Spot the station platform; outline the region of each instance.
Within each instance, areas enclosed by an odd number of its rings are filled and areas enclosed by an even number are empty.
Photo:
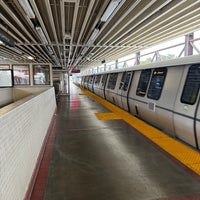
[[[58,100],[58,107],[51,125],[51,130],[44,150],[44,154],[39,169],[33,189],[31,191],[30,200],[121,200],[183,200],[187,199],[200,200],[200,153],[163,134],[158,130],[148,125],[118,108],[87,91],[81,89],[75,85],[71,85],[71,96],[61,96]],[[183,160],[178,160],[179,156]]]

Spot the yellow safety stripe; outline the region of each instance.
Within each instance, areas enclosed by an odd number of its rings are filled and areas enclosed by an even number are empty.
[[[85,89],[82,89],[86,94],[90,96],[103,105],[112,112],[110,113],[96,113],[97,117],[102,120],[121,119],[123,120],[133,127],[153,142],[172,156],[193,171],[199,175],[200,175],[200,153],[196,151],[188,146],[172,138],[161,131],[153,127],[141,120],[137,118],[123,110],[111,103]]]

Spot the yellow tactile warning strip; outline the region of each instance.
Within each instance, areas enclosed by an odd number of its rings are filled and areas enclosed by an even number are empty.
[[[181,143],[170,137],[159,130],[155,128],[140,120],[132,115],[121,109],[111,103],[110,103],[98,96],[90,92],[91,91],[84,90],[85,93],[89,95],[100,103],[102,104],[108,109],[113,112],[116,116],[120,116],[122,120],[126,121],[129,124],[136,129],[142,134],[152,141],[161,148],[167,152],[176,159],[180,161],[182,164],[186,166],[199,175],[200,175],[200,153]]]
[[[109,120],[122,119],[122,117],[117,114],[112,112],[107,112],[109,113],[95,113],[95,114],[99,120]]]
[[[79,93],[79,95],[87,95],[84,93]]]

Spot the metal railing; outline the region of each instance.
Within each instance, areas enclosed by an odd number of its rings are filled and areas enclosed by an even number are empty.
[[[183,42],[163,48],[157,50],[142,54],[142,52],[140,52],[136,53],[133,57],[124,61],[117,62],[119,61],[116,60],[114,64],[106,64],[90,69],[87,70],[82,73],[86,74],[90,74],[93,73],[109,71],[117,69],[132,67],[135,65],[142,64],[147,64],[149,63],[161,61],[173,59],[190,55],[200,54],[200,37],[198,38],[186,40],[189,35],[186,35],[185,38],[185,42]],[[172,54],[172,49],[176,49],[176,54]]]

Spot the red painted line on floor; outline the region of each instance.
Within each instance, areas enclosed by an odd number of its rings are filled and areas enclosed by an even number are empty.
[[[45,187],[46,180],[48,171],[49,164],[53,147],[55,136],[56,131],[55,130],[57,118],[57,116],[58,108],[55,112],[49,127],[42,146],[38,159],[37,163],[36,165],[27,191],[24,200],[42,200]]]

